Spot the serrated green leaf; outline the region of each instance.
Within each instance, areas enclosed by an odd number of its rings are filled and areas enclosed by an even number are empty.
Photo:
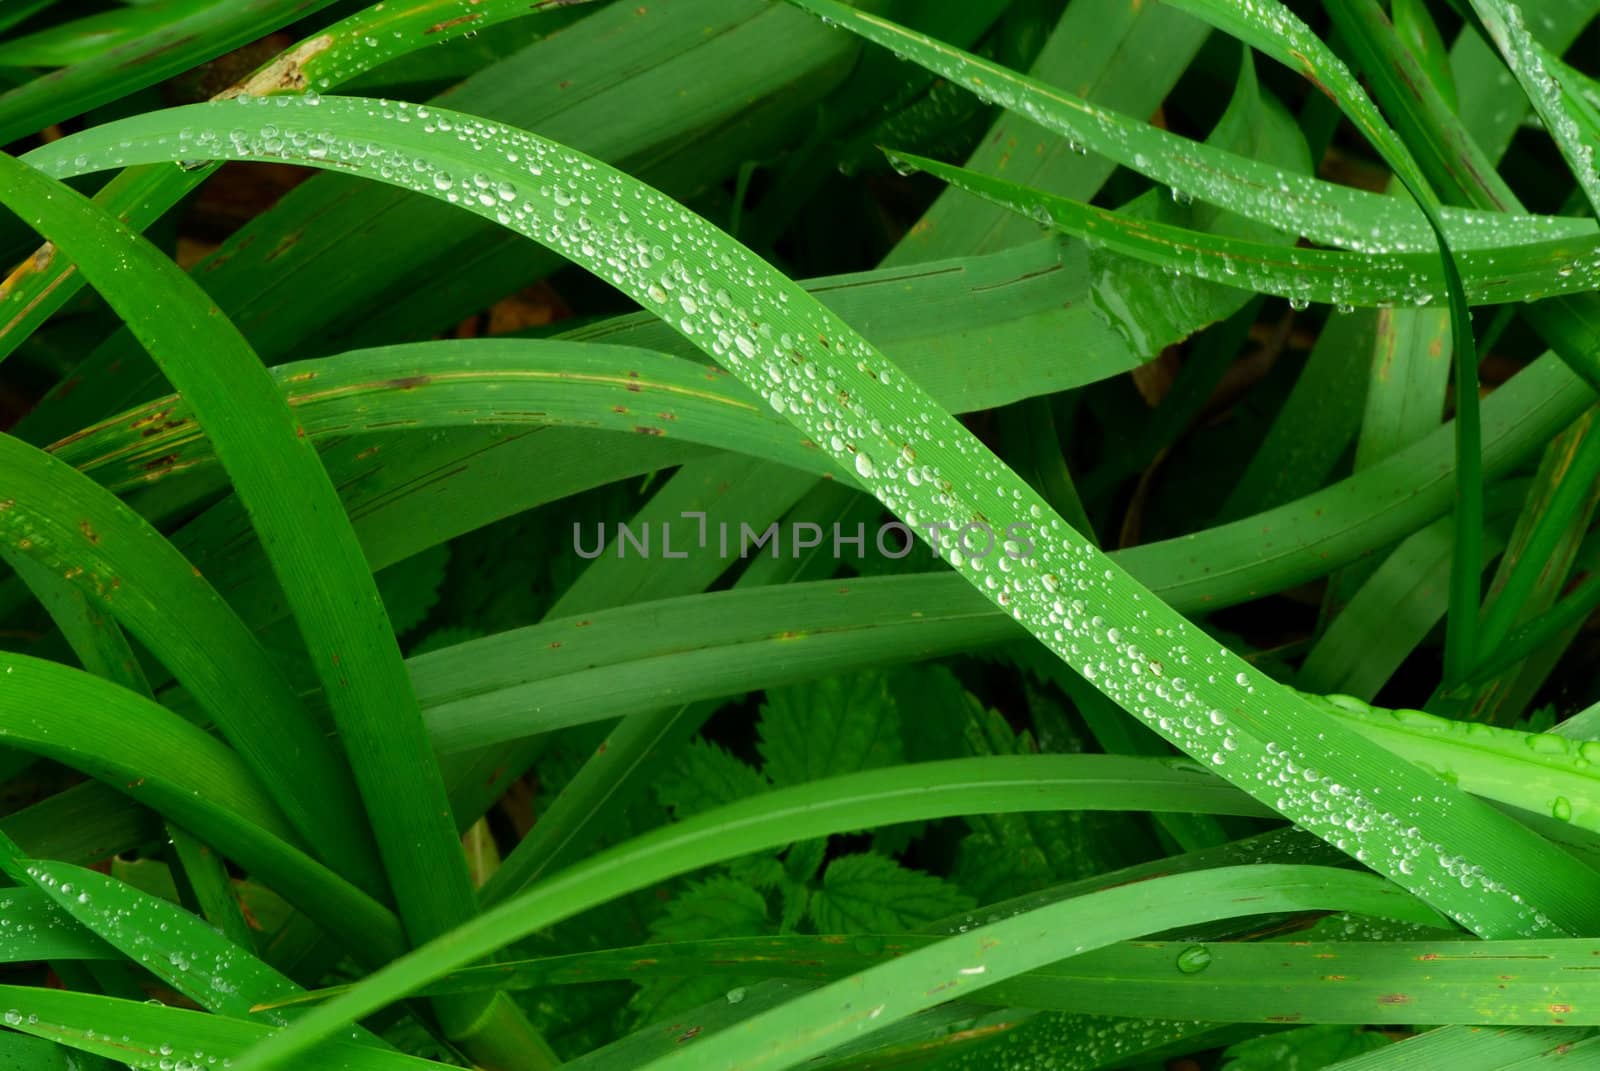
[[[756,770],[730,754],[716,743],[696,738],[683,748],[675,763],[655,781],[654,788],[657,799],[681,818],[767,790],[768,784]]]
[[[837,857],[827,865],[820,887],[813,892],[809,906],[811,918],[819,933],[898,933],[973,907],[977,902],[952,885],[935,876],[903,866],[889,858],[871,852]]]
[[[767,903],[760,893],[746,885],[725,877],[717,877],[693,884],[671,901],[662,917],[651,923],[649,932],[658,937],[674,940],[688,940],[737,935],[753,936],[767,932],[769,925]]]
[[[375,574],[375,579],[392,626],[398,636],[419,625],[438,601],[440,587],[444,580],[449,559],[449,547],[443,543]]]
[[[804,684],[769,691],[761,712],[759,749],[765,761],[763,771],[775,786],[792,786],[835,775],[890,765],[904,758],[900,715],[882,674],[866,673],[824,678]]]
[[[691,885],[672,900],[661,917],[652,922],[650,932],[655,936],[675,941],[693,940],[726,935],[756,936],[769,933],[772,927],[765,898],[750,886],[728,877],[716,877]],[[631,1003],[639,1023],[648,1023],[713,1000],[734,984],[725,977],[655,980],[645,981]]]

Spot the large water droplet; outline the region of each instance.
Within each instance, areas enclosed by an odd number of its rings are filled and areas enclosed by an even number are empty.
[[[1183,974],[1196,974],[1206,969],[1212,963],[1212,953],[1205,945],[1193,945],[1186,948],[1179,953],[1176,960],[1177,969]]]

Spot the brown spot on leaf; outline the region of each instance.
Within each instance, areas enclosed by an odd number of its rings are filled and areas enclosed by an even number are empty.
[[[461,24],[478,21],[483,15],[476,13],[469,13],[431,25],[424,31],[425,35],[435,34]]]
[[[332,46],[335,40],[331,34],[322,34],[283,54],[252,76],[216,95],[216,99],[226,99],[243,95],[264,96],[279,92],[304,90],[308,84],[303,70],[306,63]]]
[[[298,243],[303,235],[303,228],[297,228],[282,237],[264,257],[264,262],[270,262],[285,254]]]

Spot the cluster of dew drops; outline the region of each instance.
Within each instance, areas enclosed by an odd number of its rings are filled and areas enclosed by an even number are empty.
[[[1576,158],[1570,161],[1581,186],[1592,200],[1600,193],[1600,174],[1596,171],[1595,146],[1587,140],[1563,98],[1563,88],[1559,79],[1548,67],[1534,38],[1526,26],[1524,14],[1518,4],[1506,4],[1504,21],[1490,20],[1486,23],[1500,50],[1510,64],[1521,76],[1520,81],[1529,92],[1539,98],[1539,111],[1557,144]]]
[[[269,971],[263,973],[252,958],[227,943],[220,933],[197,918],[191,925],[210,928],[218,938],[206,954],[193,951],[192,935],[161,918],[159,913],[143,907],[137,897],[112,897],[110,902],[99,905],[102,925],[118,935],[118,944],[134,958],[164,976],[180,974],[193,976],[193,985],[215,996],[238,996],[242,980],[248,979],[251,1001],[298,991],[293,984]],[[152,1050],[158,1071],[203,1071],[231,1066],[231,1058],[196,1050],[176,1051],[172,1044],[159,1043]],[[49,868],[33,865],[25,869],[29,877],[42,888],[85,908],[96,900],[89,891],[77,889],[71,881],[58,878]],[[38,1026],[40,1016],[10,1009],[0,1015],[0,1022],[15,1028]],[[82,1031],[85,1041],[104,1040],[125,1049],[140,1044],[128,1035],[97,1035],[92,1029]],[[266,1017],[282,1026],[289,1021],[281,1013],[271,1012]],[[65,913],[60,914],[61,926],[76,926]],[[13,904],[11,900],[0,900],[0,912]],[[359,1032],[351,1030],[349,1037],[359,1039]],[[164,1006],[160,1001],[146,1001],[153,1006]],[[0,929],[7,925],[0,914]]]
[[[160,1071],[206,1071],[230,1066],[232,1060],[198,1049],[179,1051],[170,1043],[159,1043],[147,1050],[156,1058],[155,1067]],[[82,906],[88,906],[93,898],[88,891],[76,889],[72,882],[59,879],[50,870],[34,865],[25,869],[28,876],[40,886]],[[132,918],[134,911],[131,907],[112,907],[106,920],[109,926],[116,927],[124,938],[138,938],[141,931]],[[90,1027],[80,1031],[85,1042],[103,1041],[124,1050],[137,1048],[149,1044],[126,1035],[99,1034]],[[39,1015],[12,1008],[0,1014],[0,1024],[27,1031],[40,1025]],[[169,954],[172,969],[183,971],[190,970],[189,954],[175,951]],[[55,1025],[49,1033],[61,1036],[79,1032],[80,1028]],[[0,910],[9,905],[9,901],[0,901]],[[149,963],[148,956],[139,956],[142,961]],[[148,1001],[154,1005],[161,1005],[160,1001]]]
[[[1186,275],[1286,298],[1293,309],[1305,311],[1314,301],[1332,304],[1338,313],[1347,314],[1358,308],[1426,307],[1446,294],[1435,248],[1424,252],[1409,250],[1361,253],[1276,247],[1256,252],[1247,247],[1230,248],[1221,240],[1214,248],[1198,247],[1180,264],[1175,250],[1168,250],[1160,263],[1168,277]],[[1525,300],[1600,288],[1600,247],[1590,235],[1587,245],[1570,245],[1541,251],[1538,271],[1494,291],[1494,298]],[[1091,249],[1113,244],[1092,225],[1086,226],[1073,205],[1030,190],[1009,196],[976,190],[1047,227],[1057,227],[1075,236]],[[1498,258],[1494,252],[1475,254],[1473,267],[1493,271]],[[1128,237],[1141,246],[1151,240],[1149,229],[1136,227]],[[1174,186],[1170,192],[1176,202],[1191,203],[1192,195]],[[1566,225],[1556,216],[1525,217],[1548,221],[1552,228]],[[896,156],[898,169],[909,172],[917,169],[908,161]],[[1114,234],[1117,220],[1106,221]],[[1540,235],[1530,241],[1541,241],[1553,235]]]
[[[1478,867],[1451,858],[1371,797],[1322,775],[1309,752],[1316,742],[1266,743],[1264,752],[1202,694],[1260,703],[1238,660],[1154,599],[1141,599],[1139,585],[1087,544],[976,440],[860,337],[751,253],[672,200],[600,163],[527,133],[473,117],[397,102],[311,97],[273,122],[292,98],[237,98],[240,108],[265,121],[242,122],[227,134],[179,132],[184,157],[257,156],[314,160],[441,198],[494,220],[565,255],[628,293],[722,363],[854,472],[858,482],[919,533],[942,527],[938,553],[1107,695],[1172,741],[1325,840],[1412,886],[1446,879],[1512,896]],[[373,139],[332,134],[303,108],[320,105],[377,120],[384,132]],[[1230,754],[1249,746],[1249,761],[1231,770]],[[1099,610],[1120,605],[1120,622],[1109,623]]]
[[[904,38],[868,33],[904,59],[916,59],[987,102],[1021,115],[1065,137],[1075,152],[1090,148],[1171,187],[1175,200],[1199,199],[1293,234],[1375,258],[1355,277],[1340,273],[1329,278],[1330,293],[1315,292],[1309,280],[1327,275],[1324,267],[1311,264],[1294,286],[1248,259],[1196,256],[1192,273],[1213,281],[1283,296],[1299,309],[1315,300],[1326,301],[1345,312],[1358,305],[1426,306],[1443,294],[1442,278],[1431,267],[1420,272],[1407,262],[1385,259],[1401,253],[1437,255],[1438,241],[1420,208],[1408,198],[1385,198],[1339,187],[1226,152],[1112,112],[989,64],[950,57],[942,46],[926,38],[911,46]],[[1446,209],[1445,226],[1452,248],[1489,250],[1481,267],[1494,271],[1496,249],[1572,236],[1572,221],[1544,215],[1505,215]],[[1600,284],[1600,248],[1590,246],[1587,254],[1575,251],[1552,268],[1559,283],[1531,288],[1529,298],[1591,289]],[[1309,28],[1280,5],[1247,3],[1273,35],[1304,56],[1319,55],[1322,47]],[[1035,205],[1013,205],[1015,209],[1049,225],[1051,213]],[[1585,147],[1582,163],[1592,174],[1593,150]],[[1592,238],[1593,227],[1584,223],[1582,233]]]
[[[1016,113],[1064,137],[1075,150],[1089,148],[1201,200],[1324,242],[1367,253],[1431,252],[1438,247],[1422,213],[1406,200],[1383,205],[1386,226],[1379,228],[1349,216],[1346,204],[1327,201],[1328,185],[1299,174],[1249,160],[1142,123],[983,62],[944,56],[937,45],[908,46],[906,40],[871,35],[904,58],[914,59],[970,90],[982,101]],[[1245,172],[1245,182],[1223,177],[1239,170]]]

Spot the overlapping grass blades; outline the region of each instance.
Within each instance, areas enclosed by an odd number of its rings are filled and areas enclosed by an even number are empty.
[[[60,171],[79,153],[102,166],[213,156],[284,157],[358,170],[444,198],[550,243],[668,316],[825,447],[910,524],[981,524],[1011,545],[1000,566],[943,546],[947,559],[1123,706],[1282,812],[1380,868],[1485,936],[1591,925],[1576,863],[1500,817],[1334,725],[1208,640],[1071,535],[1049,510],[853,333],[791,284],[679,208],[604,166],[526,134],[434,109],[325,98],[319,102],[223,104],[143,116],[92,131],[32,159]],[[349,997],[330,1003],[262,1050],[274,1060],[355,1014],[492,947],[465,943],[464,934],[485,932],[476,922],[439,947],[380,973]],[[488,917],[503,925],[517,908],[540,900],[537,888]],[[1264,784],[1245,763],[1280,771]],[[1525,862],[1500,874],[1496,863],[1513,857]]]
[[[1511,723],[1600,598],[1593,579],[1558,598],[1597,558],[1586,410],[1600,377],[1594,220],[1527,213],[1492,168],[1524,102],[1486,112],[1481,87],[1505,58],[1579,182],[1563,213],[1593,202],[1591,86],[1559,56],[1588,16],[1578,4],[1476,0],[1448,61],[1426,4],[1353,0],[1329,10],[1354,73],[1286,7],[1179,0],[1153,10],[1074,0],[1064,17],[997,0],[926,14],[890,5],[933,37],[830,1],[618,4],[468,82],[458,111],[345,98],[204,106],[91,127],[29,158],[57,178],[129,163],[96,200],[139,231],[227,159],[287,160],[333,171],[250,224],[198,270],[225,316],[132,235],[10,160],[5,195],[69,242],[46,247],[0,287],[0,358],[24,345],[21,372],[72,329],[27,337],[78,288],[77,256],[135,329],[102,343],[1,445],[17,475],[0,492],[0,611],[40,601],[88,673],[6,653],[0,713],[7,776],[39,753],[100,777],[0,821],[18,840],[0,866],[24,890],[5,956],[51,955],[65,984],[107,997],[6,988],[0,1058],[58,1067],[72,1047],[88,1066],[440,1066],[327,1039],[356,1017],[414,993],[438,998],[437,1038],[497,1071],[546,1066],[552,1057],[500,990],[610,977],[727,976],[726,997],[644,1030],[593,1037],[575,1066],[610,1071],[710,1066],[1022,1068],[1031,1051],[1077,1069],[1269,1038],[1252,1022],[1446,1026],[1340,1068],[1544,1066],[1594,1051],[1570,1025],[1596,1021],[1584,982],[1562,984],[1600,924],[1589,712],[1551,734],[1494,729],[1283,689],[1256,667],[1306,657],[1301,681],[1373,695],[1444,620],[1444,680],[1428,709]],[[898,517],[933,533],[951,572],[821,582],[830,562],[600,560],[511,631],[442,630],[403,665],[368,574],[511,514],[678,465],[622,514],[650,523],[716,503],[759,520]],[[630,805],[666,820],[646,792],[724,695],[995,644],[1043,735],[1059,688],[1104,756],[1039,755],[994,713],[969,725],[977,758],[872,769],[774,791],[740,763],[744,799],[637,836]],[[1082,868],[914,936],[828,933],[800,878],[830,835],[960,816],[976,830],[1071,822],[1078,808],[1173,811],[1143,849],[1181,852],[1132,867],[1086,856],[1113,845],[1041,841]],[[564,145],[579,145],[691,191],[761,254],[826,180],[839,131],[845,169],[908,140],[894,158],[955,183],[889,259],[1001,248],[1043,223],[1081,238],[798,285],[676,203]],[[1270,354],[1304,347],[1306,327],[1321,334],[1289,403],[1209,529],[1106,553],[1110,496],[1141,475],[1121,536],[1135,542],[1147,492],[1250,338]],[[780,878],[784,936],[647,946],[458,970],[537,930],[541,952],[650,885],[694,903],[680,876],[761,849]],[[313,33],[236,88],[245,95],[330,87],[359,69],[466,72],[417,48],[564,4],[391,0]],[[188,20],[183,0],[129,18],[157,32],[149,62],[110,75],[70,17],[27,45],[35,62],[82,64],[1,101],[55,108],[146,83],[246,32],[238,12]],[[351,349],[433,334],[565,255],[647,308],[548,340],[484,340]],[[455,840],[534,762],[563,780],[568,747],[591,755],[473,902]],[[1207,80],[1236,48],[1208,24],[1313,83],[1296,121],[1245,64],[1213,145],[1169,135],[1158,108],[1177,82]],[[1198,630],[1183,619],[1281,591],[1336,570],[1311,638],[1237,660],[1227,614]],[[297,908],[263,956],[306,981],[327,976],[333,929],[374,976],[309,996],[239,948],[257,944],[215,848]],[[108,785],[162,813],[180,908],[47,858],[94,860],[160,833]],[[1343,113],[1411,196],[1383,197],[1306,176]],[[1136,377],[1153,410],[1122,438],[1114,384],[1057,394],[1116,375],[1220,318],[1187,352],[1169,392],[1153,366]],[[1554,348],[1477,406],[1475,345],[1501,346],[1518,314]],[[928,134],[970,90],[1011,110],[962,170]],[[797,6],[907,55],[927,72],[872,48],[818,116],[797,121],[860,44]],[[1252,99],[1270,110],[1287,156],[1220,135]],[[313,666],[296,695],[266,649],[302,623]],[[213,1016],[138,1005],[137,962]],[[377,815],[388,875],[367,844],[366,814],[403,795],[412,767],[426,780],[406,814]],[[1304,926],[1316,910],[1349,911],[1291,950],[1263,903]],[[809,132],[764,186],[761,147],[794,128]],[[342,624],[363,640],[355,695],[344,696]],[[1455,354],[1457,419],[1438,427],[1449,397],[1431,347]],[[1419,308],[1296,317],[1305,302]],[[1016,403],[973,423],[1013,472],[949,414]],[[887,86],[924,99],[869,122]],[[1230,842],[1252,819],[1277,814],[1297,825]],[[220,346],[222,375],[180,350],[184,341]],[[1506,548],[1479,621],[1482,558]],[[1161,922],[1183,925],[1187,941],[1129,942]],[[286,473],[316,489],[301,502],[272,494]],[[637,86],[662,102],[603,118]],[[1489,941],[1427,939],[1447,918]],[[264,4],[250,25],[278,25],[301,6]],[[1083,403],[1109,441],[1083,450]],[[1116,451],[1087,480],[1066,459]],[[164,393],[135,336],[176,375]],[[1316,1028],[1280,1034],[1287,1047],[1318,1046]],[[89,238],[134,255],[121,273]],[[1034,80],[1020,70],[1053,22]],[[1467,300],[1505,305],[1472,325]],[[324,776],[293,776],[302,747]],[[1130,1008],[1204,1023],[1126,1019]]]

